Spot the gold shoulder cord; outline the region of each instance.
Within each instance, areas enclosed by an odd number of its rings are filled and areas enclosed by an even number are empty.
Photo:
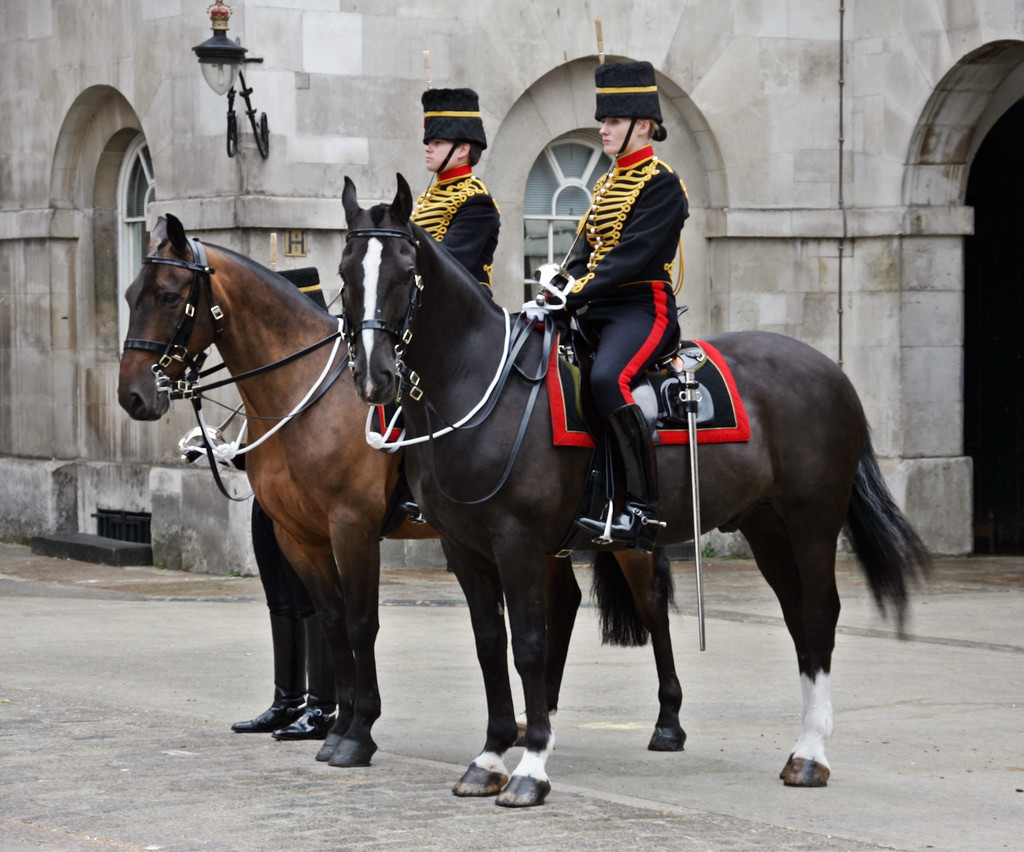
[[[617,171],[610,176],[606,174],[599,179],[593,191],[597,200],[592,208],[585,227],[585,237],[591,249],[588,265],[589,273],[577,279],[572,292],[580,292],[593,277],[594,271],[606,254],[619,243],[624,223],[640,192],[657,171],[659,162],[655,157],[642,166],[622,172]]]
[[[685,276],[685,262],[681,237],[681,232],[678,241],[678,247],[679,269],[675,284],[673,286],[673,294],[677,295],[681,292]],[[680,178],[679,182],[684,195],[688,200],[688,195],[684,181]],[[665,267],[670,281],[672,277],[672,262]]]
[[[418,198],[411,219],[425,229],[439,243],[443,241],[452,220],[464,202],[474,195],[487,194],[486,186],[474,176],[468,179],[445,184],[434,184]]]

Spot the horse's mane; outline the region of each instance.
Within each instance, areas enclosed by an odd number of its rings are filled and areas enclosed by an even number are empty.
[[[322,313],[315,303],[304,294],[290,281],[279,273],[236,251],[213,243],[206,244],[227,256],[250,274],[279,294],[286,301],[291,300],[297,305],[307,306]]]

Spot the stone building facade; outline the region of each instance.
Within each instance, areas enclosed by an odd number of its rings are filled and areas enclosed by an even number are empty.
[[[157,562],[204,572],[250,571],[246,504],[227,503],[212,487],[208,472],[181,465],[174,445],[191,424],[191,411],[175,409],[159,423],[133,423],[116,402],[119,345],[124,333],[123,291],[137,272],[147,228],[165,211],[177,215],[190,233],[269,263],[271,234],[278,234],[277,266],[318,266],[329,298],[335,293],[344,226],[340,197],[345,175],[354,179],[363,204],[393,197],[397,171],[425,189],[419,97],[426,84],[476,88],[490,144],[478,170],[502,208],[503,226],[494,273],[496,298],[512,309],[521,304],[527,267],[565,244],[561,223],[579,215],[578,192],[594,164],[593,70],[599,59],[594,20],[600,18],[607,59],[649,59],[657,70],[668,137],[658,152],[685,180],[693,213],[684,231],[686,335],[750,329],[778,331],[811,343],[842,364],[861,394],[889,485],[931,548],[942,553],[968,552],[987,494],[978,494],[975,469],[992,438],[965,452],[967,424],[999,417],[964,371],[976,354],[965,304],[989,291],[1011,293],[1013,281],[973,281],[965,260],[977,210],[967,204],[970,176],[984,142],[1024,94],[1024,3],[1019,0],[855,0],[761,0],[617,3],[592,0],[457,3],[445,0],[234,0],[229,32],[262,62],[244,66],[254,107],[269,118],[270,156],[261,158],[238,97],[239,152],[231,159],[224,149],[226,99],[207,88],[191,48],[210,36],[205,0],[8,0],[0,6],[0,493],[0,539],[23,539],[43,531],[91,531],[99,510],[151,513]],[[1017,517],[998,503],[998,521],[1008,531]],[[409,558],[400,546],[387,559]]]

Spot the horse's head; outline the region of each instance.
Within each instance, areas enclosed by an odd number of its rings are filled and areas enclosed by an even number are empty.
[[[380,204],[366,211],[359,207],[354,183],[347,176],[342,198],[349,230],[339,269],[343,282],[342,296],[351,362],[358,394],[368,404],[384,404],[394,399],[399,380],[398,363],[407,342],[413,306],[418,303],[419,278],[416,267],[416,243],[409,220],[412,209],[412,195],[406,180],[399,173],[397,193],[391,205]]]
[[[215,339],[219,310],[210,306],[209,270],[205,267],[205,260],[195,256],[199,244],[189,240],[179,220],[170,215],[158,218],[142,269],[125,294],[129,307],[129,325],[120,366],[118,396],[119,403],[134,420],[157,420],[169,407],[168,382],[179,379],[195,354],[207,348]]]

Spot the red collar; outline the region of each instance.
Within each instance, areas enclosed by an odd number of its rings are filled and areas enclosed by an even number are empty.
[[[464,164],[447,170],[437,176],[438,183],[463,178],[472,175],[472,167],[468,164]]]
[[[624,155],[616,160],[616,167],[619,169],[627,169],[635,166],[647,159],[652,158],[654,154],[652,146],[648,145],[629,154]]]

